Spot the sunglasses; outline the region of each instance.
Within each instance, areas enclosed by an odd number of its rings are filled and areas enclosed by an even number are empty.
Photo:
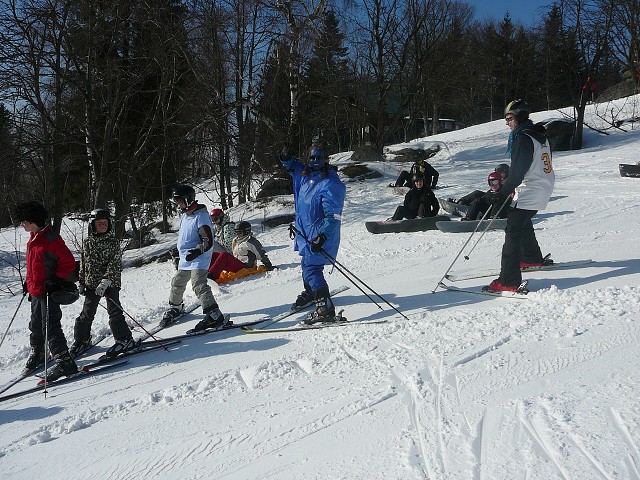
[[[509,124],[515,120],[515,117],[511,116],[512,117],[506,117],[505,120],[507,124]]]
[[[324,160],[324,157],[320,156],[310,156],[309,159],[312,160]]]
[[[489,181],[489,184],[492,185],[500,185],[501,183],[501,181],[497,179],[493,179]]]

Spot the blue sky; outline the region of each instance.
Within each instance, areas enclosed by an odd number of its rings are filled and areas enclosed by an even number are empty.
[[[473,5],[476,10],[476,19],[481,20],[492,18],[497,20],[501,20],[507,11],[515,22],[520,22],[527,26],[529,26],[540,23],[544,13],[548,10],[547,6],[552,4],[554,0],[466,0],[466,3]]]

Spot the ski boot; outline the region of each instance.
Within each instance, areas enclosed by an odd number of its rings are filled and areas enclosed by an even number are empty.
[[[487,286],[483,287],[482,291],[495,292],[518,292],[518,286],[508,286],[504,285],[497,279],[493,281]]]
[[[135,349],[140,346],[140,342],[134,340],[132,336],[122,339],[116,340],[115,344],[106,351],[105,355],[109,358],[114,358],[124,353]]]
[[[219,330],[226,326],[231,324],[219,309],[217,305],[213,305],[215,306],[209,307],[208,312],[202,320],[194,327],[193,331],[197,332],[205,330]]]
[[[54,381],[64,376],[69,376],[78,373],[78,369],[76,363],[71,357],[68,350],[65,350],[54,357],[55,362],[53,366],[48,369],[47,368],[46,377],[48,381]]]
[[[554,261],[550,258],[552,254],[547,254],[542,260],[542,262],[534,262],[530,263],[522,261],[520,263],[520,269],[522,270],[535,269],[544,266],[553,265]]]
[[[292,306],[290,310],[295,310],[302,309],[310,305],[314,302],[315,298],[312,290],[310,286],[305,283],[304,286],[305,290],[299,294],[296,300]]]
[[[163,317],[159,324],[159,328],[164,328],[171,324],[184,313],[184,304],[182,303],[178,305],[174,305],[170,303],[170,308],[164,312]]]
[[[316,302],[316,310],[310,314],[302,323],[305,325],[309,326],[320,323],[328,323],[337,321],[335,307],[329,295],[329,288],[324,287],[315,292]]]
[[[32,370],[43,364],[45,359],[44,347],[33,347],[25,365],[25,370]]]
[[[69,349],[69,353],[72,358],[76,358],[84,353],[90,349],[92,345],[90,339],[83,341],[75,339],[73,343]]]

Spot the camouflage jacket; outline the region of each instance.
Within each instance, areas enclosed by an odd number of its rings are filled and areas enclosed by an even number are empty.
[[[122,253],[119,240],[116,239],[113,228],[104,234],[98,235],[92,233],[84,240],[79,275],[79,283],[84,285],[88,288],[95,289],[103,278],[111,280],[113,287],[121,287]]]

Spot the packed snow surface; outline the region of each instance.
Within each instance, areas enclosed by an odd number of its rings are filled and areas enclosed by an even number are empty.
[[[609,104],[588,106],[583,150],[555,153],[556,186],[549,207],[533,218],[538,242],[556,262],[592,259],[592,263],[565,270],[525,273],[532,293],[518,300],[444,291],[436,286],[470,236],[437,231],[375,235],[368,234],[363,222],[388,218],[403,198],[387,186],[406,165],[389,153],[389,162],[368,164],[383,174],[382,178],[348,182],[338,262],[372,289],[364,288],[372,301],[335,269],[327,278],[331,287],[351,285],[333,301],[351,320],[387,320],[382,323],[310,331],[250,335],[234,330],[186,339],[168,351],[159,350],[131,357],[127,365],[70,383],[0,403],[0,468],[3,479],[293,479],[491,479],[640,479],[640,250],[640,179],[620,177],[617,164],[640,161],[639,97],[632,97]],[[261,229],[263,218],[292,212],[292,198],[280,197],[269,203],[241,205],[228,210],[234,220],[248,220],[278,270],[214,288],[221,309],[239,323],[287,310],[302,288],[299,261],[285,226]],[[442,150],[429,161],[441,173],[437,197],[458,197],[476,189],[487,189],[486,177],[505,157],[508,129],[502,120],[390,147],[389,151],[440,144]],[[28,355],[28,305],[25,301],[9,329],[9,322],[21,299],[18,273],[9,266],[17,248],[24,252],[26,233],[12,228],[1,232],[1,265],[0,333],[8,332],[0,351],[0,386],[19,373]],[[123,273],[122,305],[145,328],[157,324],[166,305],[173,268],[170,262],[156,262],[139,267],[128,266]],[[504,232],[494,231],[475,235],[451,269],[451,274],[499,269]],[[172,244],[176,235],[158,236],[160,245],[125,255],[127,266]],[[164,337],[185,332],[202,317],[200,309],[161,333]],[[63,327],[70,342],[81,302],[63,308]],[[87,226],[71,219],[62,232],[75,252],[79,243],[70,237]],[[93,335],[109,333],[106,311],[100,308],[93,327]],[[79,364],[101,355],[113,340],[108,338]],[[31,388],[37,379],[29,377],[5,393]],[[563,112],[535,112],[534,121],[560,117]],[[481,287],[492,277],[456,283],[466,287]],[[332,158],[339,167],[349,164],[349,152]],[[276,325],[291,326],[305,317],[303,312]],[[627,122],[603,132],[614,116]],[[212,208],[216,193],[198,198]],[[184,303],[196,300],[189,288]]]

